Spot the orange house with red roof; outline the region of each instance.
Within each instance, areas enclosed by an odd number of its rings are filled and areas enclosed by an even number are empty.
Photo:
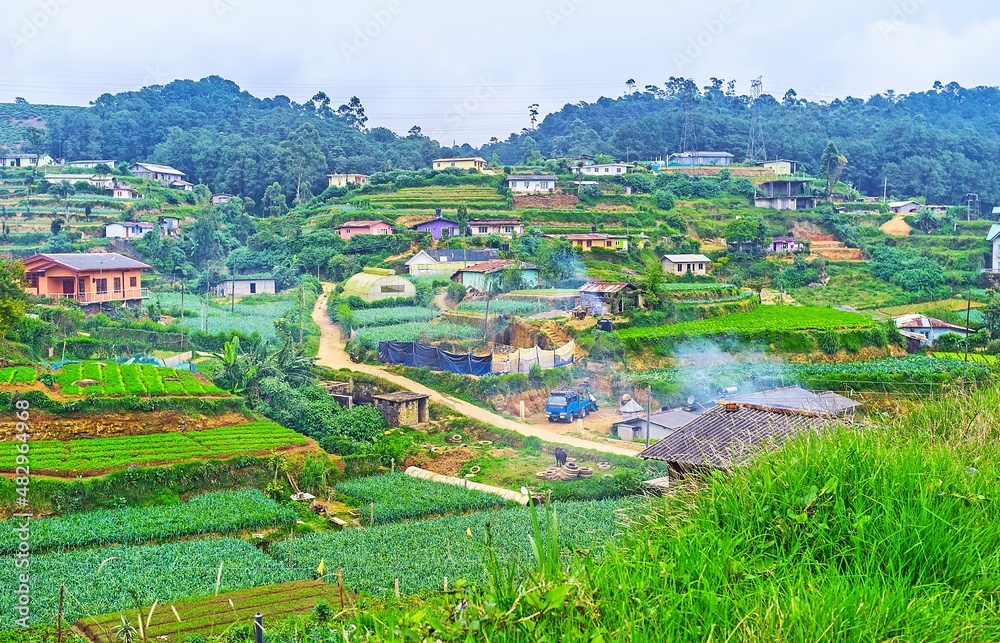
[[[148,297],[148,290],[141,288],[142,270],[152,270],[151,266],[117,253],[54,253],[50,254],[37,254],[22,261],[26,270],[24,287],[29,294],[56,299],[72,299],[84,304],[107,302],[139,302]]]

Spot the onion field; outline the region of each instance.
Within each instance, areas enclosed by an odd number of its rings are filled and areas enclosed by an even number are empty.
[[[398,577],[401,594],[410,594],[442,588],[444,576],[452,583],[458,578],[474,582],[485,580],[483,547],[489,526],[498,559],[505,561],[530,561],[532,556],[529,541],[533,531],[529,507],[517,508],[444,517],[417,522],[394,523],[330,534],[311,534],[294,538],[293,567],[304,570],[315,569],[322,558],[327,569],[343,568],[345,585],[378,596],[390,596],[394,591],[394,577]],[[555,510],[561,546],[567,549],[571,545],[585,549],[600,549],[611,543],[622,530],[614,513],[629,506],[627,501],[555,503]],[[272,544],[269,551],[275,558],[287,560],[289,544],[286,539]],[[544,507],[539,515],[544,524]]]
[[[876,324],[872,319],[861,314],[820,307],[763,306],[751,312],[735,314],[722,317],[674,324],[653,329],[645,328],[637,328],[618,331],[623,340],[640,340],[683,335],[698,335],[707,336],[721,334],[731,331],[747,331],[754,333],[773,331],[834,330],[870,328]]]
[[[115,362],[102,362],[93,361],[66,365],[53,373],[63,395],[74,396],[96,395],[101,396],[130,395],[211,396],[228,395],[225,391],[210,383],[199,380],[194,373],[181,369],[165,368],[147,364],[133,364],[122,366]],[[82,387],[74,383],[83,380],[93,380],[99,383]]]
[[[412,307],[378,308],[352,311],[351,322],[352,327],[364,327],[381,326],[414,322],[430,322],[440,315],[441,311],[423,307],[410,306]]]
[[[37,625],[56,622],[60,584],[65,585],[64,619],[71,623],[86,617],[136,607],[129,590],[134,591],[140,604],[147,606],[159,601],[160,609],[170,609],[163,604],[176,600],[214,594],[221,563],[220,592],[232,591],[306,577],[307,571],[289,570],[287,566],[287,541],[285,564],[270,557],[248,542],[233,538],[198,540],[157,545],[98,548],[46,554],[33,554],[30,559],[31,623]],[[26,570],[15,568],[12,558],[0,567],[0,585],[8,589],[0,594],[0,611],[5,615],[0,629],[11,629],[16,595],[12,592],[18,585],[18,576]]]
[[[405,323],[394,325],[363,329],[356,332],[354,340],[356,344],[366,349],[373,350],[377,349],[380,341],[395,340],[407,342],[412,341],[434,341],[446,339],[470,339],[482,336],[482,329],[448,323]]]
[[[31,524],[31,544],[34,551],[111,545],[135,545],[155,540],[202,534],[228,534],[244,529],[256,529],[276,525],[294,524],[296,517],[294,511],[278,504],[257,490],[239,490],[200,495],[183,504],[160,507],[133,507],[111,510],[102,510],[34,520]],[[0,521],[0,554],[12,554],[17,550],[16,521]]]
[[[471,511],[489,510],[504,507],[507,503],[503,498],[488,493],[421,479],[398,473],[388,475],[356,479],[337,484],[337,491],[360,501],[366,506],[374,503],[374,524],[382,524],[424,516]],[[362,512],[365,525],[370,518],[370,513]]]
[[[55,440],[30,442],[30,466],[33,472],[56,475],[75,474],[124,467],[129,465],[179,461],[202,458],[244,455],[257,453],[264,454],[275,449],[308,444],[306,438],[291,430],[269,422],[248,424],[182,433],[163,433],[138,436],[126,436],[97,439],[80,439],[66,442]],[[15,460],[16,442],[2,442],[0,446],[2,462],[11,464],[0,471],[11,471]]]
[[[489,302],[489,312],[491,315],[495,314],[518,315],[532,315],[540,312],[544,312],[549,309],[548,304],[519,300],[497,299]],[[458,305],[457,309],[464,312],[485,313],[487,308],[487,301],[475,301],[473,302],[463,302]]]

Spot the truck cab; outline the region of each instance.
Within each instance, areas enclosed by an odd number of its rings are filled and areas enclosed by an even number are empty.
[[[570,423],[577,418],[586,417],[592,409],[591,396],[567,389],[560,389],[551,392],[546,403],[545,409],[549,422],[562,421]]]

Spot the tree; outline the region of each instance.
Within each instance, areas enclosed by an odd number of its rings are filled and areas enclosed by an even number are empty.
[[[748,216],[736,219],[727,224],[723,232],[727,242],[730,246],[740,250],[748,250],[752,252],[762,251],[767,231],[767,227],[763,219],[756,216]]]
[[[457,209],[457,214],[456,218],[458,219],[459,227],[459,236],[465,236],[467,231],[469,218],[468,217],[468,207],[464,204],[460,204]]]
[[[831,139],[827,145],[823,153],[820,164],[820,177],[824,179],[826,183],[825,195],[828,200],[832,197],[834,189],[847,163],[846,157],[840,155],[836,145]]]
[[[62,219],[58,218],[54,218],[50,225],[50,232],[54,235],[58,235],[61,231],[63,223]]]
[[[25,279],[25,269],[23,264],[17,261],[0,261],[0,336],[5,336],[24,315],[27,308],[27,295],[22,285]]]
[[[529,116],[532,129],[534,129],[536,125],[538,119],[539,111],[539,104],[534,103],[528,107],[529,112]]]
[[[263,210],[266,215],[272,217],[280,216],[288,210],[286,198],[282,190],[282,186],[277,182],[273,182],[265,191],[262,203]]]
[[[663,189],[659,189],[654,192],[654,197],[658,208],[665,211],[673,209],[675,206],[675,197],[669,190]]]
[[[613,156],[603,153],[599,153],[595,155],[595,164],[609,164],[614,162]]]
[[[303,183],[307,181],[307,176],[311,173],[316,172],[326,166],[326,158],[319,147],[321,142],[318,130],[310,123],[304,123],[290,134],[278,147],[278,152],[288,169],[296,179],[297,183],[296,192],[296,202],[300,203],[303,201],[302,194]]]
[[[353,95],[348,103],[339,107],[336,114],[350,127],[358,131],[365,131],[365,124],[368,119],[365,114],[363,106],[359,98]]]
[[[636,85],[636,81],[630,77],[626,82],[627,91],[629,94],[634,93]]]

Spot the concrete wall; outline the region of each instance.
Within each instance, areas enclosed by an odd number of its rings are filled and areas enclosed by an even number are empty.
[[[260,279],[256,280],[225,281],[217,287],[218,295],[232,297],[235,289],[235,296],[247,296],[259,294],[276,294],[276,289],[274,280],[268,279]],[[253,290],[250,285],[254,286]]]

